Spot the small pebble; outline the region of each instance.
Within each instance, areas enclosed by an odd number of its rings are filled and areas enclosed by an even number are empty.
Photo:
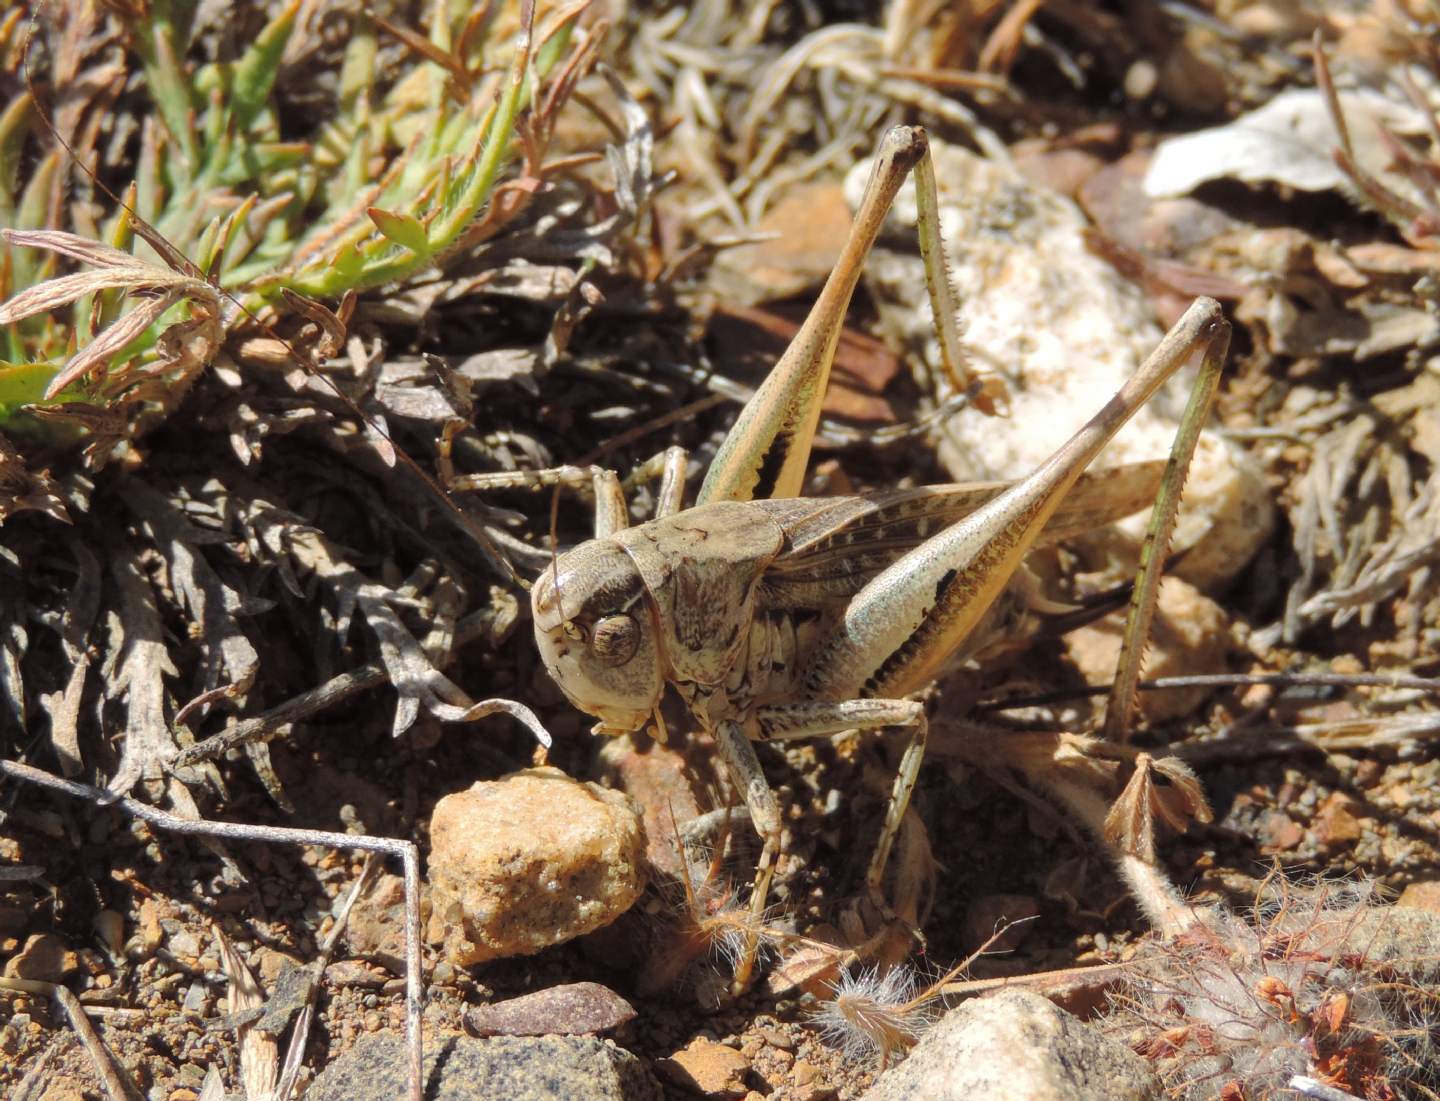
[[[1359,839],[1362,832],[1361,822],[1352,811],[1358,806],[1353,798],[1342,792],[1333,792],[1316,812],[1312,825],[1315,838],[1321,844],[1328,846],[1346,846]]]
[[[466,1016],[466,1026],[477,1035],[579,1035],[612,1031],[632,1021],[637,1013],[626,1000],[605,986],[590,981],[560,985],[490,1005],[474,1007]]]
[[[795,1051],[796,1043],[792,1036],[784,1030],[771,1026],[765,1026],[760,1029],[758,1033],[761,1039],[771,1047],[791,1052]]]
[[[282,972],[289,967],[303,966],[302,962],[295,956],[261,945],[247,961],[256,972],[261,984],[268,987],[277,981]]]
[[[98,912],[95,916],[93,926],[102,943],[111,954],[117,956],[122,952],[124,944],[124,918],[115,911],[106,909]]]
[[[1440,915],[1440,880],[1413,882],[1407,885],[1395,902],[1395,906],[1423,909]]]
[[[788,1092],[788,1097],[795,1101],[831,1101],[836,1095],[836,1089],[820,1079],[815,1079],[802,1084],[792,1084]]]
[[[202,1017],[206,1011],[208,1000],[208,993],[204,983],[196,980],[187,990],[182,1002],[182,1010]]]
[[[80,962],[78,955],[70,949],[62,938],[52,933],[39,933],[29,937],[19,951],[5,963],[4,972],[5,977],[50,982],[60,982],[64,976],[78,969]]]
[[[165,946],[170,954],[188,963],[192,962],[200,954],[201,945],[199,936],[191,930],[182,929],[171,934],[166,942]]]
[[[680,1087],[691,1090],[709,1098],[741,1098],[749,1092],[745,1079],[751,1064],[740,1051],[698,1036],[688,1045],[669,1058],[657,1062],[657,1068],[664,1077]]]
[[[518,772],[496,782],[482,783],[439,800],[430,823],[431,851],[428,869],[433,901],[432,928],[443,937],[446,954],[454,965],[464,967],[506,956],[529,955],[609,924],[632,906],[645,886],[645,840],[638,816],[624,794],[575,781],[553,767]]]

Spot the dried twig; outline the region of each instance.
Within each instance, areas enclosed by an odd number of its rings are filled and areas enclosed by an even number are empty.
[[[172,768],[177,770],[218,758],[232,749],[259,742],[266,742],[282,733],[288,726],[325,710],[360,692],[380,686],[388,681],[389,676],[381,661],[375,661],[338,675],[312,689],[305,691],[257,716],[236,723],[233,727],[181,750],[175,757]],[[459,647],[493,629],[495,616],[489,609],[475,612],[461,620],[455,631],[455,646]],[[527,708],[526,715],[515,715],[530,728],[543,743],[548,745],[548,734],[541,738],[544,728]],[[488,700],[475,705],[475,710],[488,707],[498,701]],[[490,708],[485,715],[502,708]]]
[[[343,900],[336,914],[334,923],[311,967],[313,980],[309,985],[305,1004],[298,1014],[293,1026],[282,1069],[279,1083],[272,1096],[272,1101],[287,1101],[294,1089],[315,1014],[316,998],[324,972],[345,929],[351,910],[358,899],[371,886],[379,867],[379,857],[373,853],[368,859],[360,875]]]
[[[227,1000],[239,1051],[238,1062],[242,1090],[247,1099],[275,1099],[274,1089],[278,1071],[278,1034],[285,1026],[261,1016],[267,1000],[263,989],[251,970],[219,925],[211,923],[227,980]]]
[[[314,845],[345,850],[361,850],[399,857],[404,869],[408,1072],[408,1101],[423,1101],[422,990],[419,896],[419,854],[417,845],[408,840],[251,824],[184,819],[129,797],[116,798],[102,789],[63,779],[28,765],[0,759],[0,774],[102,805],[115,806],[155,826],[181,834],[283,844]]]
[[[1192,764],[1207,765],[1221,762],[1291,755],[1304,749],[1327,753],[1392,746],[1440,737],[1440,712],[1410,712],[1405,714],[1383,717],[1364,716],[1347,719],[1294,725],[1251,728],[1222,737],[1188,742],[1170,747],[1168,751]]]
[[[1274,673],[1270,674],[1219,674],[1164,677],[1141,681],[1137,686],[1142,690],[1264,686],[1281,688],[1310,687],[1359,688],[1375,687],[1440,693],[1440,678],[1426,678],[1394,673],[1344,674],[1312,673]],[[1085,687],[981,703],[974,710],[975,714],[1036,707],[1107,694],[1110,690],[1108,685],[1094,685]]]
[[[69,989],[60,984],[24,979],[0,978],[0,988],[18,990],[50,996],[61,1009],[90,1057],[111,1101],[145,1101],[144,1096],[109,1050],[87,1017],[85,1008]],[[23,1081],[15,1097],[28,1096],[31,1088]]]

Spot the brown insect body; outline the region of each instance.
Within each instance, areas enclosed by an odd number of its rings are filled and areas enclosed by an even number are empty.
[[[704,504],[590,541],[558,557],[531,590],[537,643],[552,677],[576,706],[598,718],[595,733],[612,734],[641,730],[655,713],[666,683],[675,686],[701,724],[711,729],[723,719],[738,719],[750,739],[763,740],[772,735],[753,713],[756,705],[851,698],[855,693],[807,691],[822,640],[832,635],[852,596],[902,556],[1006,490],[1009,482],[927,487],[865,496]],[[1051,542],[1122,517],[1152,497],[1163,464],[1142,462],[1082,479],[1041,536]],[[993,616],[1009,616],[1015,602],[998,601]],[[981,629],[965,652],[980,649],[989,633]]]

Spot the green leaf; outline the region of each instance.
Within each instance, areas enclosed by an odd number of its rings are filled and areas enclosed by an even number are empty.
[[[367,212],[371,219],[382,234],[391,241],[423,257],[428,255],[430,247],[425,228],[414,216],[406,213],[390,212],[377,207],[368,207]]]
[[[189,37],[193,5],[184,0],[158,0],[149,10],[148,18],[142,17],[131,22],[132,44],[141,57],[148,89],[158,114],[175,145],[178,156],[172,156],[167,166],[171,177],[180,187],[190,182],[199,166],[199,148],[192,122],[198,106],[184,60]]]
[[[294,27],[296,16],[300,8],[300,0],[292,1],[267,25],[234,67],[230,103],[234,125],[242,133],[248,130],[260,111],[266,106],[277,75],[283,53]]]
[[[17,414],[22,406],[44,400],[45,390],[57,374],[59,365],[43,361],[34,363],[13,363],[0,361],[0,425],[4,424]],[[63,393],[57,400],[63,401],[68,400]]]

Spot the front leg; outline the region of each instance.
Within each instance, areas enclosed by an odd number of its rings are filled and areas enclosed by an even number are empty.
[[[731,990],[736,997],[748,987],[758,951],[759,935],[774,870],[782,849],[783,835],[780,809],[753,748],[739,723],[724,719],[712,730],[716,746],[735,786],[743,795],[753,824],[763,843],[750,898],[750,920],[739,957],[736,962]]]

